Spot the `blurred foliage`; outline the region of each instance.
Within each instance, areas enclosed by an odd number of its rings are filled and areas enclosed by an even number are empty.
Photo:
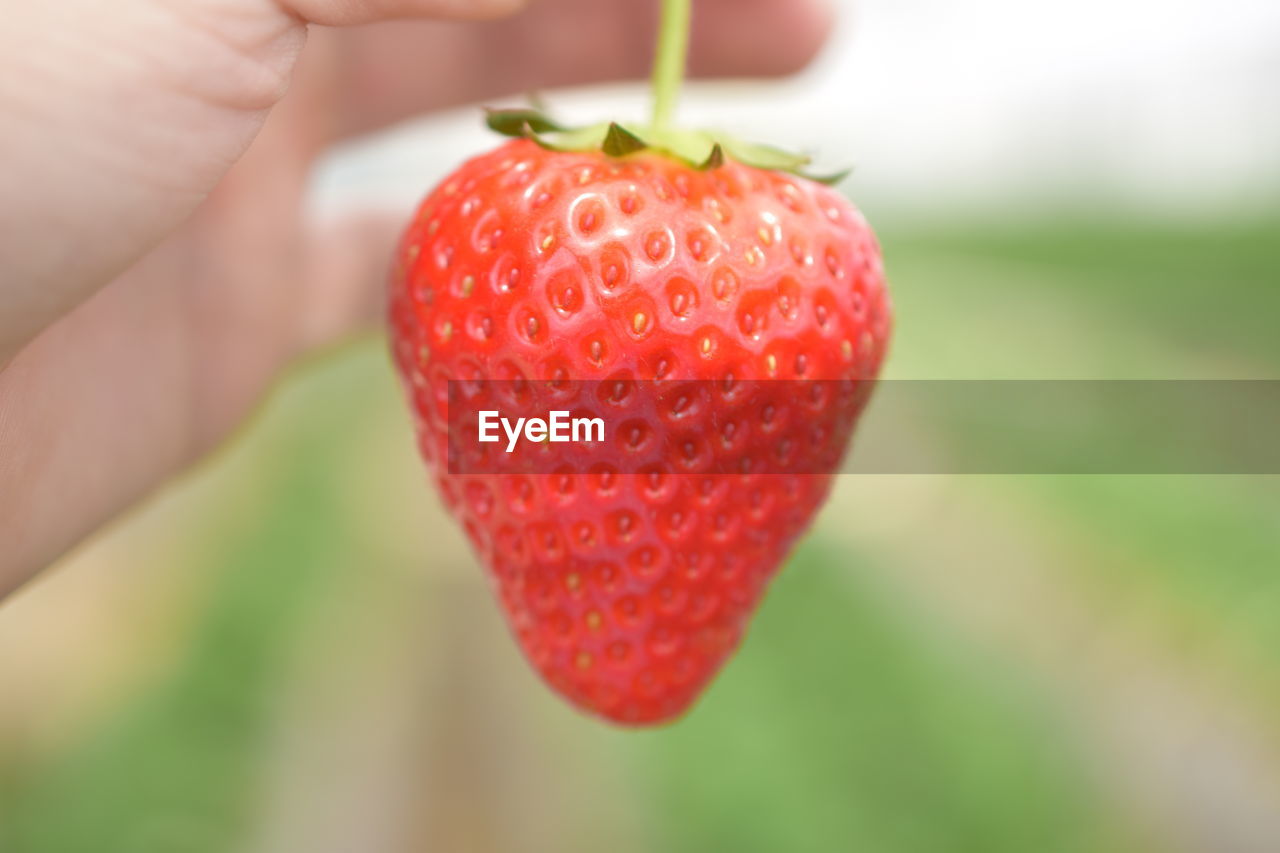
[[[1069,737],[1048,708],[992,673],[991,662],[978,649],[961,647],[931,630],[923,614],[902,614],[889,595],[868,580],[865,555],[805,546],[777,581],[743,651],[699,711],[669,730],[637,737],[635,746],[661,812],[664,850],[804,851],[859,850],[896,851],[1103,851],[1117,840],[1065,742]]]
[[[1280,216],[1270,214],[1233,221],[1161,223],[1110,219],[1036,221],[889,234],[884,251],[901,272],[894,282],[901,318],[894,369],[907,366],[906,375],[931,375],[932,362],[911,352],[944,350],[957,357],[937,362],[953,375],[1049,375],[1082,378],[1280,377],[1280,242]],[[1122,476],[1020,476],[1013,481],[1077,538],[1103,543],[1116,553],[1112,559],[1081,563],[1081,570],[1099,569],[1099,581],[1151,598],[1178,615],[1187,629],[1231,647],[1230,654],[1274,662],[1280,640],[1280,476]],[[1268,666],[1249,673],[1280,715],[1280,680]],[[1048,343],[1038,349],[1017,344],[1030,338],[1043,343],[1056,335],[1075,340],[1076,351]],[[1115,448],[1098,448],[1098,455],[1125,453],[1134,436],[1115,436]],[[980,315],[985,312],[1019,321],[1014,329],[1000,329]],[[1050,313],[1019,312],[1027,300],[1050,306]]]
[[[960,269],[950,286],[978,284],[965,274],[964,261],[988,261],[1021,271],[1022,285],[1034,294],[1054,291],[1107,318],[1119,320],[1140,337],[1159,335],[1188,351],[1226,352],[1241,359],[1258,359],[1271,369],[1264,376],[1274,377],[1280,354],[1276,320],[1280,313],[1280,251],[1277,247],[1280,216],[1273,213],[1232,219],[1148,222],[1095,214],[1085,218],[1029,218],[993,227],[990,222],[890,234],[885,241],[886,258],[907,266],[941,260],[959,262]],[[1080,340],[1081,347],[1093,345],[1094,338]],[[1164,373],[1161,378],[1181,375]]]
[[[330,575],[359,562],[359,556],[349,550],[337,499],[342,483],[324,462],[360,410],[318,404],[287,442],[281,442],[261,478],[270,515],[220,523],[191,544],[188,570],[215,576],[177,669],[106,719],[79,744],[50,766],[37,768],[0,804],[0,850],[114,853],[188,853],[235,850],[253,814],[260,756],[287,651],[296,638],[302,613]]]

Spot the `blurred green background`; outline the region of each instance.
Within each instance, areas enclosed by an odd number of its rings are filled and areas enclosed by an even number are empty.
[[[1280,850],[1280,496],[1276,477],[1070,476],[842,476],[813,533],[775,583],[740,653],[687,718],[659,731],[623,732],[578,715],[536,680],[505,632],[480,571],[428,488],[380,337],[359,342],[297,369],[237,440],[163,496],[121,523],[0,609],[0,849],[6,853],[258,851],[1079,851]],[[994,217],[953,226],[881,228],[899,319],[889,375],[901,377],[1276,377],[1280,372],[1279,214],[1167,221],[1126,217]]]

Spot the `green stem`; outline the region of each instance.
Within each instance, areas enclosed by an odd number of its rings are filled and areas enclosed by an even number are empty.
[[[662,0],[660,25],[651,83],[653,94],[653,128],[658,129],[666,128],[674,109],[684,74],[691,13],[691,0]]]

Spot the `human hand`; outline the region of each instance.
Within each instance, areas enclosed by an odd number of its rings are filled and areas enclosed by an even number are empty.
[[[500,22],[458,23],[514,13],[521,0],[64,0],[13,5],[0,33],[0,372],[0,598],[224,437],[290,360],[369,321],[378,312],[384,268],[397,235],[398,217],[353,219],[321,228],[305,221],[302,201],[309,170],[318,155],[337,140],[431,109],[527,89],[636,76],[647,67],[657,3],[632,0],[535,0],[530,9]],[[690,61],[695,74],[777,74],[798,69],[816,52],[828,25],[819,0],[699,0]]]

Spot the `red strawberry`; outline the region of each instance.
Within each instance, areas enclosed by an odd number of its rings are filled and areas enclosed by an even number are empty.
[[[874,380],[885,351],[891,321],[878,246],[863,217],[837,192],[807,179],[727,161],[701,169],[653,150],[613,158],[599,151],[552,151],[522,138],[474,159],[449,176],[424,202],[402,242],[390,303],[394,354],[414,409],[421,447],[449,510],[463,525],[497,589],[498,597],[527,657],[549,683],[581,707],[621,723],[653,723],[681,714],[730,655],[767,583],[824,499],[866,394],[821,397],[822,380]],[[448,380],[643,380],[720,382],[727,376],[748,384],[751,399],[731,415],[718,398],[681,424],[649,399],[633,406],[595,458],[616,461],[587,473],[550,473],[582,458],[580,445],[538,445],[538,474],[502,473],[502,465],[531,457],[493,452],[490,473],[449,472]],[[691,473],[681,453],[696,441],[711,458],[713,471],[736,471],[732,463],[793,447],[785,473]],[[637,430],[653,463],[639,469],[624,458]],[[513,415],[546,414],[545,398],[508,406]]]
[[[683,712],[733,651],[765,586],[823,500],[886,349],[890,320],[879,248],[861,215],[837,193],[810,180],[768,169],[794,169],[804,161],[771,149],[669,127],[689,26],[690,0],[665,0],[654,75],[654,117],[645,142],[616,125],[568,131],[533,110],[491,114],[493,129],[525,137],[465,163],[426,199],[402,241],[391,297],[392,348],[414,411],[420,446],[451,512],[459,519],[488,571],[524,653],[549,683],[582,708],[621,723],[665,721]],[[554,405],[613,420],[606,440],[596,445],[544,442],[509,453],[477,439],[468,420],[482,407],[495,407],[506,417],[547,416]]]

